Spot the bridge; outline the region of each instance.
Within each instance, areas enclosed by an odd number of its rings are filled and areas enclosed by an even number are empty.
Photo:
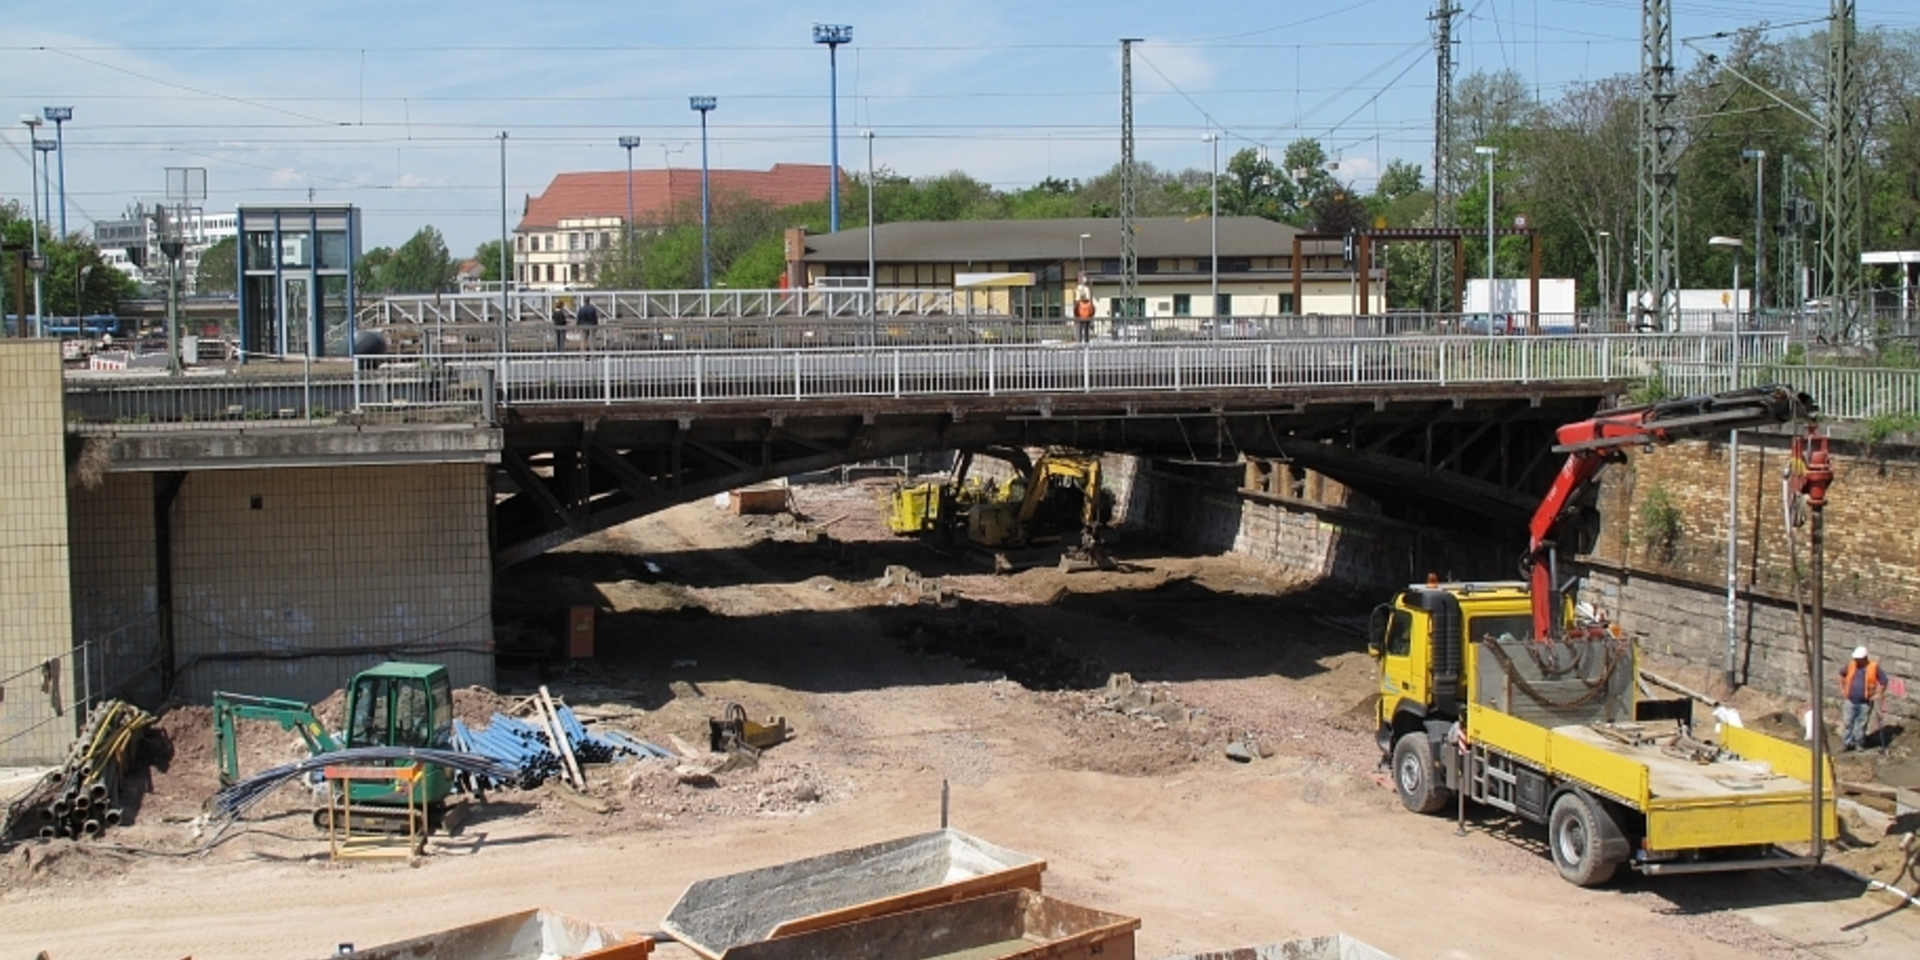
[[[1052,343],[837,344],[719,349],[554,351],[247,365],[227,372],[176,377],[69,377],[67,407],[74,433],[110,441],[112,470],[161,470],[231,456],[272,467],[354,462],[341,444],[303,436],[406,445],[439,437],[409,456],[481,457],[498,462],[494,559],[508,565],[598,529],[753,482],[919,451],[1014,446],[1063,446],[1203,464],[1262,458],[1324,473],[1391,505],[1394,520],[1444,527],[1521,524],[1558,464],[1550,451],[1554,426],[1589,415],[1603,399],[1654,379],[1669,393],[1710,391],[1769,378],[1788,348],[1786,333],[1427,336]],[[397,462],[384,447],[368,462]]]

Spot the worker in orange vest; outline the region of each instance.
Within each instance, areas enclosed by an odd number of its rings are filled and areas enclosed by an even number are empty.
[[[1868,723],[1876,700],[1885,690],[1884,678],[1878,664],[1869,659],[1867,648],[1863,645],[1852,650],[1852,658],[1840,672],[1843,715],[1842,747],[1844,752],[1864,748]]]

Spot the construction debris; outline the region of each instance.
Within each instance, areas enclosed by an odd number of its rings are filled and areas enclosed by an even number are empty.
[[[121,700],[108,700],[94,707],[62,766],[45,777],[33,789],[0,812],[0,841],[16,833],[48,838],[91,837],[121,823],[124,816],[121,793],[122,776],[143,731],[155,721],[153,715]]]

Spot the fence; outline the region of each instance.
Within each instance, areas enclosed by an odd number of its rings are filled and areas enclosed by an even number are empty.
[[[1920,371],[1786,365],[1787,333],[1744,333],[1737,335],[1624,334],[1547,337],[1397,337],[1346,339],[1144,341],[1085,344],[1020,343],[651,351],[508,353],[437,359],[407,358],[239,371],[225,376],[91,377],[68,382],[68,419],[82,429],[101,424],[223,424],[250,421],[330,423],[341,417],[403,422],[492,421],[496,405],[675,403],[1082,393],[1136,393],[1360,386],[1515,384],[1657,380],[1667,394],[1716,392],[1740,383],[1782,380],[1813,394],[1832,420],[1920,411]]]

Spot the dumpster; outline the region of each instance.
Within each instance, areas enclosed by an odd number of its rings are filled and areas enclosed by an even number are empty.
[[[1021,889],[971,898],[731,947],[721,960],[927,960],[963,957],[967,960],[1027,960],[1044,957],[1053,960],[1134,960],[1134,935],[1141,921],[1073,904]]]
[[[729,948],[761,940],[1000,891],[1040,888],[1044,861],[995,846],[958,830],[946,829],[692,883],[662,923],[664,930],[676,940],[708,958],[717,958]]]
[[[1343,934],[1336,934],[1265,945],[1163,958],[1163,960],[1396,960],[1389,955]]]
[[[655,942],[648,937],[627,935],[543,909],[531,909],[406,940],[354,951],[349,955],[359,960],[559,960],[566,957],[581,960],[645,960],[652,952]]]

